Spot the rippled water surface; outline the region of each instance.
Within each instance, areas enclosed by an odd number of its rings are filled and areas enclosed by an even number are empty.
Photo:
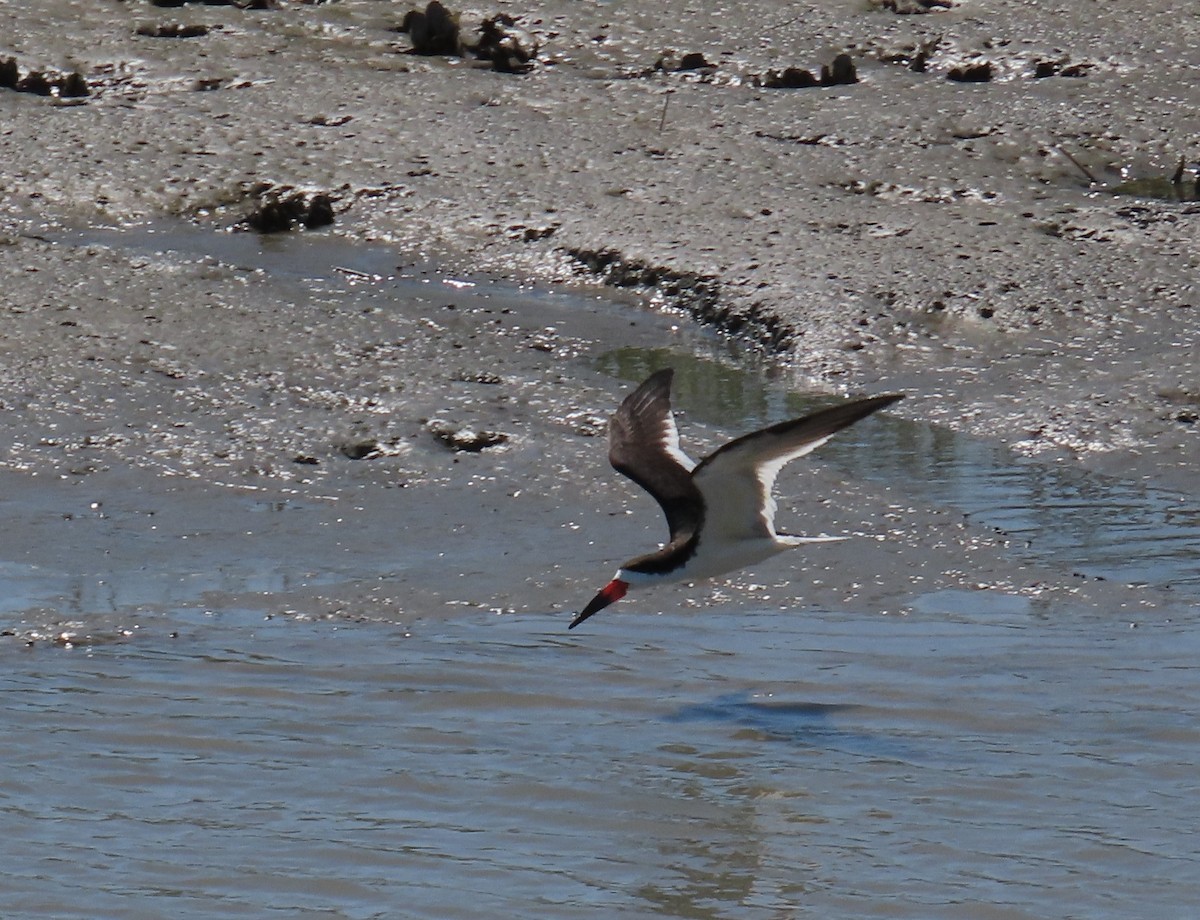
[[[1131,917],[1200,901],[1200,853],[1194,822],[1200,759],[1194,618],[1131,625],[1095,617],[1056,621],[974,597],[946,599],[910,617],[804,615],[742,610],[725,614],[623,618],[621,628],[567,636],[558,617],[484,615],[392,626],[256,618],[236,611],[180,619],[175,639],[65,650],[44,646],[5,653],[1,851],[7,916],[99,917],[324,916],[338,917],[657,916]]]

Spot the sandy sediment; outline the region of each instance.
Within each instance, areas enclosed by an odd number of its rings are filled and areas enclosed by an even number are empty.
[[[469,293],[450,284],[424,284],[419,268],[400,294],[393,285],[290,282],[235,260],[20,237],[10,239],[3,261],[7,324],[0,375],[4,404],[3,494],[7,524],[0,542],[10,609],[21,611],[21,625],[3,632],[24,641],[93,642],[180,631],[179,611],[237,610],[310,617],[416,619],[466,612],[561,611],[563,623],[632,548],[653,546],[663,535],[661,516],[647,496],[606,468],[602,443],[615,385],[595,367],[597,356],[626,375],[644,374],[662,347],[696,348],[673,319],[610,303],[534,298],[480,283]],[[779,484],[782,526],[854,536],[757,575],[739,575],[723,587],[656,591],[651,608],[700,608],[737,598],[786,611],[849,608],[901,613],[946,591],[1008,595],[1026,614],[1079,605],[1139,618],[1176,603],[1170,593],[1099,579],[1030,558],[1023,541],[914,495],[903,483],[881,484],[816,460],[786,471]],[[735,377],[714,388],[693,371],[678,395],[686,447],[698,457],[730,434],[699,410],[739,399]],[[747,407],[762,413],[766,397],[755,374],[745,377]],[[293,239],[294,261],[313,257],[307,239]]]
[[[785,382],[805,390],[910,393],[899,413],[1004,441],[1018,451],[1193,489],[1199,475],[1200,204],[1194,191],[1200,148],[1196,23],[1163,4],[1100,17],[1086,0],[1044,7],[1016,2],[921,4],[824,3],[811,7],[755,2],[697,13],[681,4],[501,3],[462,9],[465,31],[502,12],[537,56],[502,73],[489,60],[411,54],[412,36],[397,32],[408,6],[375,2],[158,5],[61,0],[0,8],[0,157],[0,258],[8,467],[104,474],[112,457],[208,481],[352,490],[363,482],[481,489],[515,522],[579,495],[579,478],[540,479],[522,466],[552,457],[565,470],[594,469],[595,436],[616,393],[610,383],[561,361],[574,347],[545,331],[548,319],[453,313],[452,298],[429,298],[413,316],[266,290],[236,261],[139,255],[74,234],[78,229],[180,219],[214,230],[310,223],[308,233],[388,247],[403,267],[435,262],[449,273],[626,289],[759,346]],[[932,565],[944,585],[1014,584],[1012,570],[967,573],[960,554],[987,536],[963,532],[950,539],[960,560],[905,559],[895,577]],[[512,437],[503,464],[515,481],[477,467],[451,440],[493,431]],[[677,313],[650,320],[627,341],[644,347],[670,340]],[[826,67],[848,80],[845,53],[858,81],[785,89]],[[565,518],[548,529],[543,552],[579,525]],[[624,507],[631,493],[605,483],[595,497]],[[563,593],[550,574],[528,602]],[[515,497],[536,486],[541,498],[522,513]],[[386,475],[356,459],[390,456]],[[615,542],[594,557],[621,557]]]
[[[330,196],[339,232],[474,269],[567,282],[597,274],[614,285],[644,285],[711,322],[784,355],[807,384],[857,390],[910,389],[906,411],[1007,441],[1032,454],[1051,452],[1100,466],[1185,480],[1196,472],[1199,205],[1189,188],[1200,154],[1194,24],[1165,5],[1138,8],[1138,16],[1097,16],[1084,0],[1045,9],[1017,3],[936,3],[926,15],[905,15],[923,4],[826,3],[807,8],[760,2],[696,14],[680,6],[558,3],[463,9],[466,33],[491,13],[508,13],[539,48],[530,73],[508,75],[470,58],[410,55],[411,37],[397,32],[406,6],[366,2],[237,6],[117,4],[99,10],[81,1],[46,4],[35,18],[12,6],[0,12],[17,73],[82,74],[90,94],[78,99],[3,90],[4,211],[56,222],[131,221],[172,213],[225,224],[239,219],[269,192],[292,188]],[[841,52],[851,55],[859,83],[806,89],[767,89],[770,76],[792,66],[817,73]],[[1108,193],[1128,179],[1165,181],[1185,158],[1182,201]]]

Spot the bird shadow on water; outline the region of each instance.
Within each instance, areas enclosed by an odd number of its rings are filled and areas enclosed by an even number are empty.
[[[805,748],[835,751],[856,756],[910,762],[922,759],[918,751],[900,739],[846,724],[852,720],[853,714],[867,711],[870,707],[851,703],[819,703],[756,698],[749,691],[719,695],[708,701],[685,705],[664,717],[664,721],[675,723],[700,722],[723,723],[759,732],[767,739]]]

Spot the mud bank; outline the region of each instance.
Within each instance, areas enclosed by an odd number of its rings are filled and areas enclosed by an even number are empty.
[[[6,534],[3,544],[9,634],[18,640],[94,641],[181,630],[178,611],[249,610],[265,614],[413,622],[468,611],[530,611],[564,617],[635,544],[652,546],[662,535],[657,509],[604,463],[604,424],[623,386],[668,363],[679,367],[677,400],[689,448],[697,453],[741,429],[805,411],[813,404],[764,381],[779,372],[761,355],[635,304],[513,288],[479,277],[452,277],[418,264],[396,268],[392,253],[314,236],[219,236],[170,224],[160,233],[114,231],[9,240],[5,282],[9,295],[2,377]],[[858,536],[721,587],[659,592],[648,607],[704,608],[739,600],[789,610],[863,608],[899,613],[938,601],[943,591],[1008,596],[1028,613],[1067,606],[1148,617],[1181,601],[1167,586],[1188,576],[1184,569],[1134,571],[1105,559],[1102,544],[1121,544],[1148,532],[1147,558],[1187,552],[1188,531],[1144,518],[1194,513],[1184,504],[1122,516],[1129,530],[1105,534],[1112,492],[1079,495],[1073,484],[1040,480],[1007,493],[997,483],[1013,473],[929,427],[890,420],[848,433],[823,458],[788,472],[780,483],[782,514],[797,527]],[[1094,505],[1096,518],[1070,523],[1053,501]],[[1022,511],[1033,488],[1047,509]],[[993,498],[973,505],[961,497],[982,489]]]
[[[909,389],[904,412],[1007,441],[1021,450],[1191,485],[1197,470],[1197,281],[1200,208],[1189,191],[1200,153],[1195,22],[1167,4],[1099,17],[1081,0],[1046,10],[1019,3],[875,4],[829,2],[805,9],[758,2],[696,16],[680,6],[557,3],[464,9],[464,22],[505,13],[536,53],[526,73],[500,73],[471,57],[412,55],[412,36],[399,32],[407,5],[370,2],[155,6],[61,1],[28,15],[18,6],[0,10],[15,75],[50,74],[48,95],[1,89],[4,211],[78,223],[136,221],[172,213],[225,226],[243,220],[270,196],[325,195],[339,235],[391,243],[404,253],[510,277],[630,285],[766,347],[786,362],[797,385],[849,390]],[[850,54],[858,83],[777,90],[763,76],[793,68],[818,72],[840,53]],[[87,96],[53,91],[53,79],[74,73],[86,80]],[[1169,185],[1183,156],[1182,185]]]
[[[538,51],[513,74],[469,57],[411,55],[412,36],[398,31],[407,7],[364,1],[317,5],[91,4],[44,3],[37,18],[4,6],[4,63],[0,249],[4,331],[5,466],[82,483],[132,468],[204,489],[233,485],[271,501],[349,502],[376,543],[389,538],[364,489],[404,495],[402,518],[454,519],[438,546],[457,540],[480,565],[458,595],[429,548],[411,546],[406,608],[427,609],[421,585],[485,609],[554,606],[627,554],[629,530],[579,516],[636,513],[646,543],[660,536],[655,510],[608,474],[597,438],[625,380],[690,356],[707,356],[682,406],[718,392],[731,367],[753,372],[736,391],[766,405],[785,391],[907,391],[902,416],[994,439],[1022,453],[1194,491],[1197,470],[1198,205],[1189,189],[1197,140],[1194,25],[1160,9],[1098,19],[1077,2],[1045,15],[1014,3],[938,5],[925,16],[843,2],[802,11],[761,3],[701,16],[619,3],[474,10]],[[1072,557],[1006,555],[1005,522],[955,521],[942,497],[909,493],[931,470],[905,467],[859,496],[830,469],[792,510],[882,540],[851,549],[854,570],[877,572],[873,590],[801,571],[805,603],[910,606],[918,591],[998,586],[1024,598],[1088,596],[1114,610],[1163,601],[1094,577]],[[481,523],[479,507],[504,524],[508,551],[555,560],[544,574],[494,572],[495,529]],[[727,398],[698,434],[707,444],[771,414]],[[532,301],[494,279],[613,295],[604,301],[540,291]],[[796,73],[825,67],[845,80],[806,88]],[[286,539],[321,542],[297,515]],[[849,556],[810,562],[838,570]],[[352,596],[324,608],[359,609]]]

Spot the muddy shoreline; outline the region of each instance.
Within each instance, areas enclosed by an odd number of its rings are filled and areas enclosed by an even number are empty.
[[[189,634],[193,619],[221,611],[352,622],[380,621],[414,627],[446,617],[533,613],[561,625],[631,545],[655,545],[663,528],[654,504],[609,469],[602,458],[606,418],[623,389],[665,363],[678,367],[677,402],[686,443],[696,454],[747,427],[801,414],[823,397],[796,395],[769,357],[639,303],[510,286],[419,264],[397,269],[392,249],[345,245],[318,234],[238,239],[168,221],[154,231],[96,230],[14,240],[13,273],[2,383],[6,401],[3,493],[10,525],[0,543],[7,593],[4,634],[14,641],[90,645],[141,636],[155,643]],[[1007,453],[931,425],[894,418],[865,423],[780,479],[783,525],[849,535],[855,538],[716,585],[667,589],[619,613],[714,609],[735,602],[785,611],[869,609],[887,615],[991,601],[1035,619],[1070,609],[1152,620],[1188,601],[1187,531],[1191,505],[1061,476],[1042,464],[1016,469]],[[49,298],[71,276],[92,307]],[[1149,561],[1143,572],[1111,548],[1124,545],[1136,561],[1141,540]],[[1154,555],[1183,554],[1163,568]]]
[[[321,6],[282,2],[273,9],[119,4],[83,16],[81,2],[58,2],[34,19],[13,8],[1,12],[17,73],[83,74],[87,97],[0,90],[8,128],[0,138],[6,226],[22,213],[46,224],[127,223],[171,214],[228,227],[272,195],[325,194],[333,204],[336,235],[391,244],[404,254],[505,277],[630,287],[763,346],[785,363],[795,385],[844,391],[911,390],[904,412],[1010,443],[1020,451],[1187,486],[1197,474],[1196,376],[1200,203],[1110,194],[1129,180],[1158,180],[1200,155],[1194,24],[1166,9],[1094,18],[1083,1],[1044,14],[1018,3],[934,5],[929,15],[897,15],[894,4],[827,3],[801,13],[766,2],[739,6],[737,16],[689,17],[669,6],[651,13],[623,4],[499,5],[539,46],[529,73],[504,75],[468,58],[410,55],[411,37],[396,31],[405,8],[362,0]],[[839,52],[851,55],[859,83],[809,89],[769,89],[762,76],[785,66],[818,70]],[[988,82],[952,80],[955,69],[987,64]]]
[[[907,392],[899,417],[986,439],[1046,464],[1101,472],[1194,494],[1199,475],[1200,205],[1189,190],[1200,145],[1195,26],[1166,8],[1099,18],[1080,0],[1045,14],[1018,3],[956,3],[924,15],[900,15],[885,6],[833,1],[805,11],[762,2],[699,18],[676,6],[559,3],[464,10],[464,23],[501,11],[539,46],[531,65],[507,74],[469,57],[411,55],[411,36],[396,31],[406,7],[367,0],[252,8],[57,0],[30,16],[14,5],[0,8],[13,86],[0,89],[0,287],[4,292],[2,465],[21,474],[99,483],[128,468],[171,482],[359,508],[371,544],[388,530],[364,492],[406,493],[403,513],[451,519],[442,542],[477,532],[479,499],[510,526],[511,551],[557,559],[546,572],[496,574],[486,538],[474,542],[463,591],[420,592],[441,578],[436,558],[414,567],[383,605],[406,611],[462,602],[483,609],[551,609],[627,553],[629,513],[652,545],[659,521],[596,460],[605,417],[625,385],[658,362],[708,356],[685,400],[707,400],[728,368],[749,372],[730,408],[690,433],[711,444],[784,394]],[[1173,599],[1002,556],[1009,538],[985,524],[950,524],[946,509],[927,496],[878,544],[851,550],[875,587],[812,587],[801,602],[907,608],[915,590],[998,587],[1025,598],[1056,598],[1131,610]],[[816,473],[830,526],[877,535],[896,500],[888,488],[844,484],[832,469]],[[819,69],[848,53],[858,82],[797,89],[786,68]],[[322,610],[359,609],[375,602],[359,588],[315,604]],[[283,609],[234,578],[237,603]],[[280,539],[313,534],[303,513]]]

